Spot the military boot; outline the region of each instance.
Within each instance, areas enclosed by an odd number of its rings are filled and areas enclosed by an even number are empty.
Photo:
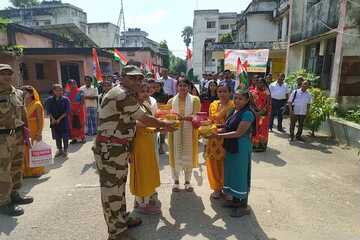
[[[10,203],[9,204],[2,206],[0,206],[0,213],[5,215],[12,216],[19,216],[24,214],[24,210],[20,207],[14,204]]]
[[[13,192],[11,195],[11,203],[16,204],[23,205],[32,203],[34,201],[33,197],[27,196],[22,196],[17,192]]]

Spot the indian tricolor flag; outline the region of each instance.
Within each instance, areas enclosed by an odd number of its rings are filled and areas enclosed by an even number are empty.
[[[237,88],[238,89],[243,90],[247,90],[249,87],[248,70],[248,66],[249,66],[247,61],[246,60],[243,64],[241,61],[239,57],[238,58],[236,64],[236,70],[237,74],[239,77],[239,84]]]
[[[96,88],[98,86],[98,82],[103,80],[103,74],[102,74],[100,66],[98,57],[96,48],[93,48],[92,50],[92,54],[93,72],[93,84]]]
[[[114,59],[115,61],[120,63],[120,64],[124,65],[124,66],[128,64],[128,60],[126,59],[125,55],[124,55],[119,51],[116,49],[114,51]]]

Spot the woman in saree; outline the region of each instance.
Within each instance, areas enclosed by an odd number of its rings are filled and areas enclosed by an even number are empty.
[[[221,197],[224,181],[224,165],[225,151],[223,145],[223,138],[209,138],[206,147],[206,152],[205,156],[208,176],[210,187],[213,191],[211,195],[212,198],[217,199]],[[209,109],[209,120],[211,120],[213,124],[223,125],[230,110],[234,108],[234,104],[232,100],[230,100],[231,95],[231,91],[230,87],[223,83],[218,86],[217,92],[217,96],[220,98],[211,103]]]
[[[75,80],[71,79],[67,85],[66,86],[66,95],[69,99],[71,103],[71,110],[69,116],[70,134],[71,144],[79,142],[77,141],[84,142],[85,140],[85,132],[84,128],[85,122],[84,99],[84,96],[82,92],[79,88]]]
[[[137,122],[136,133],[134,140],[130,163],[130,190],[133,195],[135,195],[135,209],[142,214],[158,214],[161,212],[160,208],[156,206],[156,202],[152,201],[152,197],[156,192],[156,188],[160,186],[160,178],[156,146],[155,129],[146,128],[141,122]],[[142,87],[142,91],[138,95],[138,100],[142,109],[149,115],[153,115],[150,102],[149,101],[149,86],[146,82]]]
[[[248,207],[248,198],[250,190],[251,174],[251,161],[252,147],[251,136],[254,132],[255,128],[255,115],[250,107],[250,93],[246,90],[238,90],[234,96],[235,110],[228,116],[223,129],[219,129],[218,133],[215,136],[224,138],[225,157],[224,166],[224,192],[233,196],[232,201],[225,202],[224,207],[228,207],[234,209],[230,216],[233,217],[240,217],[250,214],[250,210]]]
[[[28,127],[30,131],[30,137],[33,145],[35,141],[42,141],[42,132],[44,124],[44,109],[40,99],[40,97],[36,89],[31,86],[24,86],[23,88],[27,119],[28,119]],[[31,168],[29,163],[30,159],[30,149],[28,145],[25,145],[24,165],[23,166],[24,170],[23,177],[39,177],[45,173],[45,167],[39,167]]]
[[[271,96],[267,86],[266,80],[263,78],[258,78],[255,84],[255,88],[251,92],[254,109],[256,113],[256,134],[252,137],[253,147],[253,152],[265,152],[267,148],[269,132],[269,125],[271,110]]]

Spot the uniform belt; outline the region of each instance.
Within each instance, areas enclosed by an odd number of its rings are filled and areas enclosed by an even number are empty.
[[[11,135],[20,131],[20,130],[24,130],[23,129],[22,125],[21,127],[18,127],[14,129],[0,129],[0,134],[4,134]]]
[[[127,144],[130,142],[126,139],[122,139],[114,137],[107,137],[99,135],[96,137],[96,141],[102,143],[108,143],[123,144]]]

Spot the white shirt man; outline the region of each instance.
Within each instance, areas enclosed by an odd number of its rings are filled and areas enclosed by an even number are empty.
[[[309,110],[310,106],[312,102],[312,98],[311,94],[307,91],[309,85],[308,81],[304,81],[302,84],[301,88],[294,90],[289,98],[288,103],[290,115],[290,141],[294,141],[294,132],[296,124],[297,121],[298,123],[298,130],[296,134],[296,139],[302,141],[303,141],[302,137],[301,137],[303,129],[303,125]]]
[[[90,107],[97,108],[97,102],[96,98],[98,97],[98,89],[92,86],[87,87],[86,85],[83,86],[79,89],[84,93],[85,103],[86,108]],[[94,97],[94,99],[90,99],[86,97]]]
[[[271,94],[272,102],[272,110],[269,129],[272,131],[274,119],[276,115],[278,120],[277,130],[281,132],[285,132],[282,125],[284,109],[285,109],[289,93],[290,92],[287,84],[284,82],[285,76],[284,74],[281,74],[276,82],[274,82],[270,84],[269,89]]]
[[[80,88],[80,89],[83,93],[85,101],[86,113],[86,131],[87,135],[92,136],[96,135],[97,131],[97,125],[96,127],[97,117],[97,108],[98,102],[97,104],[98,94],[98,89],[92,86],[91,84],[92,80],[91,77],[87,76],[85,78],[85,85]]]
[[[167,70],[164,70],[162,75],[163,75],[162,79],[161,79],[163,83],[163,87],[165,94],[171,97],[175,96],[177,93],[176,80],[172,78],[169,77],[168,74]]]
[[[272,83],[271,83],[269,87],[271,93],[271,97],[274,99],[279,100],[286,100],[288,95],[290,92],[288,85],[285,83],[279,84],[279,82],[277,81]]]
[[[296,115],[303,115],[303,116],[307,115],[308,110],[308,106],[312,103],[312,98],[311,94],[307,91],[304,92],[301,88],[300,89],[294,90],[290,96],[288,101],[293,107],[293,114]]]

